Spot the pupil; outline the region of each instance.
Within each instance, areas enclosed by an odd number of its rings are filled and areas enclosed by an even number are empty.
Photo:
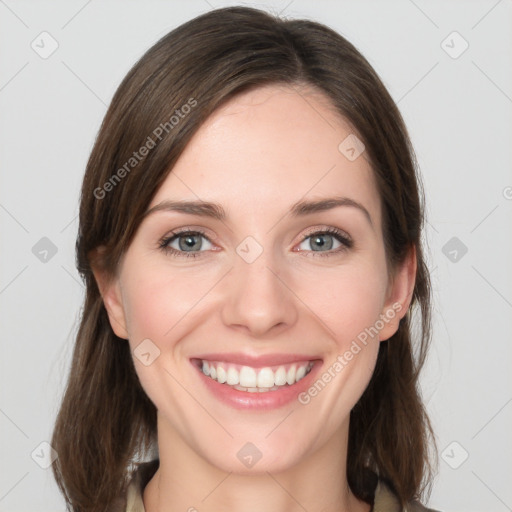
[[[332,241],[332,237],[330,237],[330,243],[326,242],[325,241],[325,237],[331,235],[320,235],[318,236],[317,236],[312,240],[314,245],[317,245],[318,248],[326,248],[324,249],[329,250],[331,249],[333,244]]]
[[[201,245],[201,244],[200,240],[194,240],[195,238],[199,238],[195,235],[191,235],[184,237],[180,238],[180,249],[184,250],[191,249],[199,249]]]

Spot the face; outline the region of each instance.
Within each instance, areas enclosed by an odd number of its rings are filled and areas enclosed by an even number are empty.
[[[380,342],[395,333],[400,318],[405,314],[414,281],[412,262],[391,273],[387,265],[382,232],[381,203],[372,172],[364,153],[357,158],[338,147],[353,131],[317,91],[279,86],[267,86],[237,96],[211,116],[197,132],[152,201],[150,207],[120,265],[117,277],[101,288],[115,334],[129,340],[140,382],[159,412],[159,435],[181,444],[202,459],[225,471],[277,471],[290,468],[328,448],[347,432],[350,412],[372,377]],[[252,457],[261,457],[254,469],[250,469]]]

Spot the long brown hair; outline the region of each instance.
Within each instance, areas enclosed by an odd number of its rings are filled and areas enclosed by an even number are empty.
[[[127,341],[115,337],[91,269],[91,253],[103,245],[101,264],[109,275],[115,275],[117,262],[128,247],[151,200],[193,135],[213,111],[237,94],[251,88],[274,83],[315,87],[330,100],[333,110],[348,120],[366,146],[366,154],[375,174],[382,203],[384,236],[387,258],[392,268],[403,260],[411,246],[416,247],[417,273],[411,308],[418,312],[421,327],[413,346],[411,338],[411,309],[403,318],[395,335],[380,345],[376,369],[367,389],[351,412],[347,469],[349,485],[356,496],[371,503],[375,474],[390,485],[403,505],[431,490],[432,472],[429,442],[435,438],[419,392],[418,376],[425,359],[430,338],[430,282],[422,251],[423,199],[414,153],[400,112],[372,67],[350,42],[328,27],[309,20],[286,20],[252,8],[236,7],[213,10],[176,28],[151,47],[129,72],[115,94],[99,132],[86,168],[81,197],[79,231],[76,245],[77,265],[86,286],[86,295],[67,384],[51,442],[59,456],[52,469],[71,511],[106,511],[127,484],[133,462],[145,458],[156,439],[156,409],[140,386]]]

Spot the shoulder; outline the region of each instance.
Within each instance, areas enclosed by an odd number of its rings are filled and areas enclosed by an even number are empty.
[[[379,480],[376,487],[375,492],[374,504],[370,512],[441,512],[436,510],[425,507],[419,501],[410,501],[403,510],[400,506],[400,503],[396,495],[383,481]]]

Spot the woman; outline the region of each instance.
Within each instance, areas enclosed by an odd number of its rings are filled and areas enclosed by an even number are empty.
[[[282,20],[255,9],[239,7],[214,10],[180,26],[156,43],[129,72],[114,96],[89,159],[82,190],[77,258],[87,289],[69,380],[51,443],[59,455],[53,474],[73,511],[265,510],[352,511],[426,510],[419,502],[431,483],[428,443],[433,434],[418,389],[418,375],[426,354],[430,330],[430,285],[421,247],[422,207],[412,148],[399,111],[371,66],[349,42],[328,27],[306,20]],[[419,311],[422,330],[420,339],[411,339],[412,309]]]

